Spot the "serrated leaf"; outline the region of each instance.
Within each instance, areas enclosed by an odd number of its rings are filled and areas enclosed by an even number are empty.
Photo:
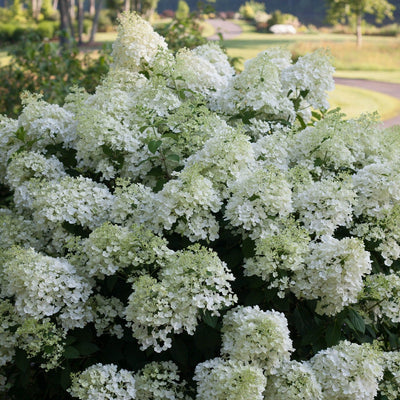
[[[80,357],[80,353],[79,352],[75,347],[71,346],[66,346],[64,350],[64,357],[67,359],[75,359]]]
[[[20,141],[25,142],[26,138],[26,132],[24,128],[25,127],[19,127],[15,133],[15,135]]]
[[[162,143],[162,141],[160,140],[153,140],[148,143],[148,147],[149,151],[153,154],[155,154],[157,150],[158,150]]]

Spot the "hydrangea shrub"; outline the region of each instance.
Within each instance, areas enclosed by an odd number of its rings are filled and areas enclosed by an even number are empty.
[[[246,63],[244,71],[236,75],[222,50],[213,43],[173,54],[148,23],[133,14],[122,15],[110,72],[92,95],[76,87],[61,106],[48,104],[37,95],[25,94],[23,111],[17,120],[0,117],[0,183],[12,193],[0,210],[0,389],[8,399],[155,400],[278,400],[282,399],[337,400],[396,400],[400,394],[400,300],[400,131],[382,129],[375,115],[365,115],[349,121],[338,111],[327,112],[327,92],[334,87],[330,57],[321,50],[294,61],[286,50],[270,48]]]

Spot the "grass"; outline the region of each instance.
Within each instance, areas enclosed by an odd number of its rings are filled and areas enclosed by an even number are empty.
[[[279,46],[287,48],[297,56],[305,54],[321,47],[329,49],[334,59],[334,64],[337,70],[382,71],[382,77],[384,72],[398,72],[400,64],[400,40],[394,37],[372,36],[364,36],[364,42],[362,50],[357,50],[354,35],[346,34],[321,33],[315,34],[300,33],[295,35],[275,35],[255,32],[253,27],[241,21],[239,22],[244,32],[236,38],[224,41],[224,44],[228,50],[229,55],[236,57],[243,57],[244,60],[255,57],[261,51],[272,46]]]
[[[329,94],[329,101],[332,108],[340,107],[347,116],[349,118],[353,118],[358,116],[363,113],[377,111],[383,121],[400,114],[400,101],[390,96],[376,92],[368,90],[341,85],[336,85],[336,89]]]

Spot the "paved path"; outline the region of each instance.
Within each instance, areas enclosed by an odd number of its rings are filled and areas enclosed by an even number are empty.
[[[210,40],[219,40],[217,33],[221,33],[224,40],[232,39],[236,37],[242,33],[242,28],[238,25],[232,22],[220,19],[210,19],[206,21],[215,28],[216,34],[213,35],[207,38]]]
[[[382,93],[396,98],[400,100],[400,84],[359,79],[335,78],[335,82],[338,84],[346,85],[374,91]],[[238,25],[230,21],[226,21],[221,19],[209,19],[207,22],[214,27],[217,33],[222,33],[223,39],[227,40],[232,39],[238,36],[242,33],[242,28]],[[400,125],[400,115],[383,122],[385,127],[389,127],[395,125]],[[210,40],[219,40],[219,36],[216,33],[208,38]]]
[[[400,84],[384,82],[377,81],[373,81],[362,79],[335,78],[335,82],[338,84],[346,85],[374,91],[382,93],[396,98],[400,100]],[[400,125],[400,115],[395,117],[388,120],[384,121],[384,126],[389,127],[395,125]]]

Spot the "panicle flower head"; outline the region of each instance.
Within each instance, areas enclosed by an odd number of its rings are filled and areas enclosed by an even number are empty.
[[[393,273],[386,275],[381,273],[377,273],[366,277],[363,290],[359,296],[360,300],[363,300],[362,309],[372,313],[375,317],[375,319],[385,317],[394,323],[400,322],[400,278],[399,273]]]
[[[14,297],[16,310],[22,316],[32,317],[39,319],[57,315],[65,330],[71,329],[75,327],[83,327],[85,323],[84,305],[91,294],[91,288],[84,278],[78,275],[74,267],[64,259],[47,256],[38,253],[31,249],[12,248],[8,252],[2,275],[2,291],[5,296]]]
[[[185,382],[180,380],[178,369],[175,363],[168,361],[163,361],[161,362],[151,362],[135,374],[136,395],[138,399],[145,400],[171,400],[190,399],[184,395]]]
[[[221,353],[228,356],[232,359],[251,363],[262,368],[267,375],[273,374],[278,367],[284,362],[289,361],[290,354],[293,350],[286,319],[283,313],[275,311],[262,311],[258,306],[248,307],[239,306],[227,312],[223,319],[223,323],[222,332],[223,332]]]
[[[276,230],[276,224],[275,219],[279,218],[286,217],[292,212],[292,196],[291,187],[284,174],[279,170],[273,167],[266,169],[260,167],[247,173],[243,173],[236,182],[232,183],[229,187],[231,194],[226,206],[225,215],[225,219],[229,221],[232,226],[238,227],[249,233],[249,236],[254,239],[261,237],[264,232],[268,232]]]
[[[118,36],[116,40],[113,44],[112,56],[114,61],[112,66],[116,69],[125,68],[131,71],[139,71],[143,68],[151,67],[158,52],[167,50],[167,45],[164,38],[155,32],[149,22],[146,21],[136,14],[132,13],[124,13],[119,17]]]
[[[54,156],[47,158],[40,153],[34,151],[28,152],[25,151],[15,154],[12,158],[7,168],[6,179],[7,184],[13,189],[16,190],[22,185],[31,179],[48,180],[58,179],[66,175],[64,165]]]
[[[327,92],[334,89],[334,83],[333,76],[334,70],[331,58],[325,50],[318,50],[300,57],[297,62],[282,71],[282,84],[287,92],[291,92],[294,97],[301,95],[314,109],[328,109],[329,105],[327,98]]]
[[[318,383],[314,372],[308,362],[291,361],[284,364],[278,369],[274,375],[268,376],[267,386],[265,391],[264,400],[322,400],[323,398],[320,384]]]
[[[346,306],[357,302],[358,296],[362,289],[363,283],[362,278],[371,272],[371,265],[370,254],[364,248],[363,242],[356,238],[345,238],[340,240],[327,236],[323,236],[320,242],[312,242],[310,245],[310,253],[305,259],[305,268],[296,271],[293,278],[295,282],[291,290],[299,297],[303,297],[309,299],[318,299],[316,312],[320,314],[334,315],[341,311]]]
[[[324,400],[370,400],[374,399],[377,393],[379,380],[383,377],[383,369],[378,352],[370,344],[366,343],[360,345],[346,341],[342,341],[337,345],[319,352],[310,360],[310,364],[314,371],[317,381],[321,386]]]
[[[76,127],[75,115],[71,112],[55,104],[50,104],[41,99],[42,95],[32,94],[25,92],[22,99],[22,103],[24,107],[18,119],[18,127],[23,128],[26,135],[26,139],[33,142],[32,146],[34,150],[44,150],[46,145],[61,144],[64,148],[68,148],[72,147],[76,138],[75,125]]]
[[[197,391],[196,400],[227,400],[246,400],[250,399],[255,400],[263,400],[263,394],[267,380],[264,375],[262,369],[254,365],[245,363],[239,360],[224,360],[220,358],[209,360],[197,365],[195,372],[194,379],[197,383]]]
[[[132,400],[136,399],[135,379],[133,375],[130,371],[123,369],[118,370],[117,366],[113,364],[108,364],[104,365],[99,363],[91,366],[81,372],[76,374],[72,374],[72,383],[68,391],[72,396],[81,400]]]
[[[194,245],[170,256],[167,264],[160,272],[158,281],[148,275],[141,276],[133,283],[133,292],[130,296],[126,312],[126,319],[130,322],[134,336],[138,339],[143,349],[153,345],[155,351],[160,352],[171,347],[170,333],[179,333],[185,331],[192,335],[196,329],[201,313],[208,311],[213,315],[219,315],[219,310],[233,304],[236,300],[229,282],[235,278],[215,253],[198,245]]]
[[[64,345],[66,336],[66,332],[51,322],[46,318],[40,321],[33,318],[28,318],[23,321],[16,331],[16,336],[18,339],[18,347],[26,351],[29,358],[40,356],[43,362],[42,361],[41,367],[48,371],[49,370],[57,368],[60,364],[64,351]]]
[[[108,219],[109,211],[112,206],[113,201],[113,197],[106,186],[83,176],[73,177],[67,176],[59,180],[54,180],[38,184],[37,187],[31,187],[33,200],[32,203],[32,212],[34,220],[38,223],[50,227],[56,226],[66,222],[70,224],[75,224],[92,229],[102,224]]]
[[[116,272],[125,270],[125,273],[130,274],[143,273],[148,265],[155,264],[162,265],[166,257],[173,252],[168,249],[166,240],[155,235],[143,226],[132,225],[128,228],[105,223],[90,234],[88,238],[84,240],[78,251],[79,262],[82,266],[85,276],[96,277],[103,279],[105,276],[114,275]]]

